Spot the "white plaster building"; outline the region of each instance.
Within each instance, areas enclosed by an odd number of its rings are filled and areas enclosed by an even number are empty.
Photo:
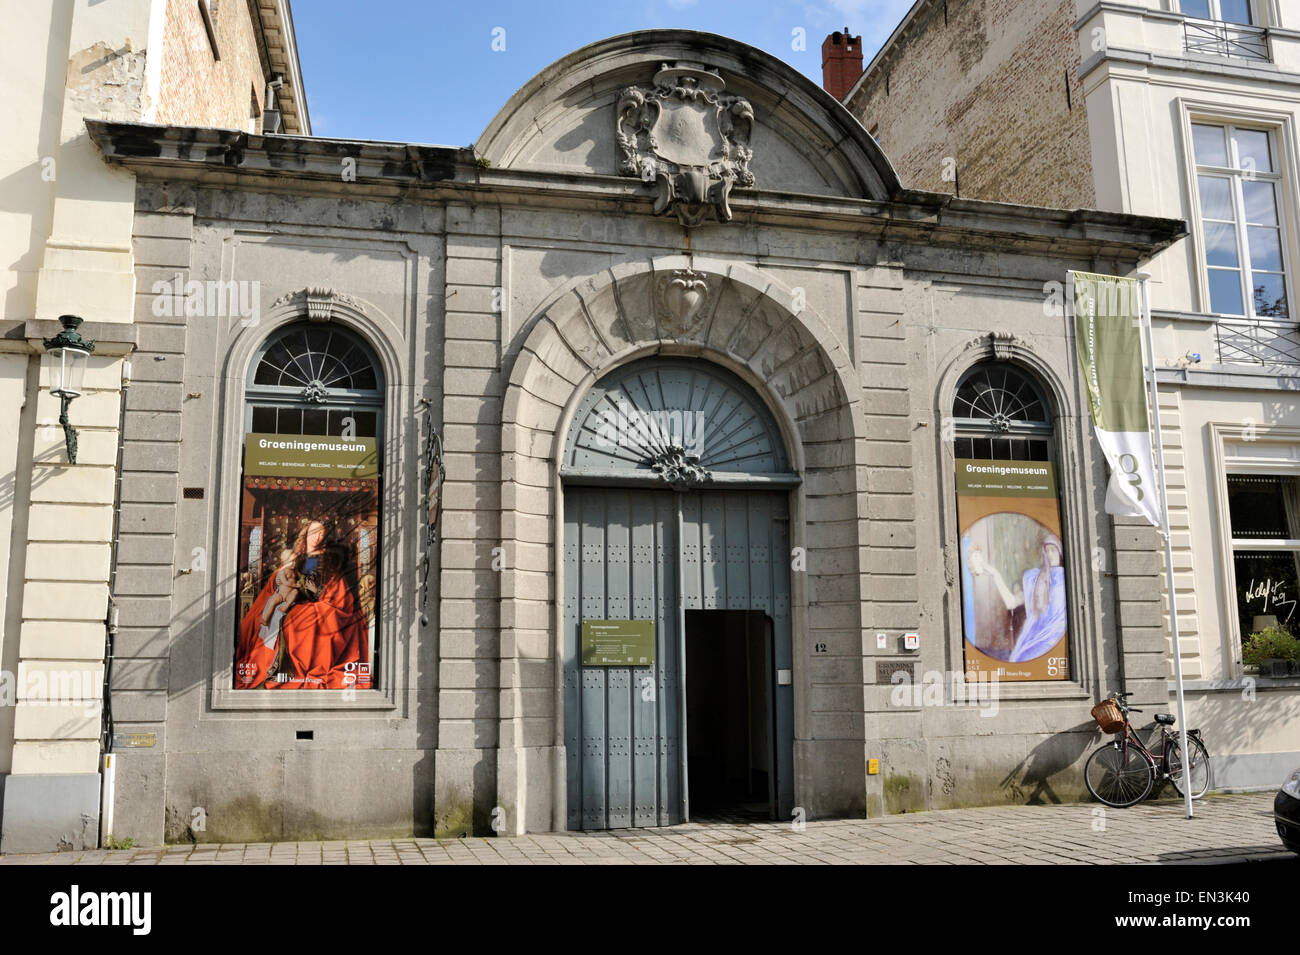
[[[134,174],[105,164],[84,127],[87,119],[147,122],[194,122],[240,130],[262,129],[268,83],[278,76],[279,123],[287,132],[310,133],[289,9],[285,0],[203,2],[175,0],[62,0],[6,5],[6,51],[0,81],[6,108],[0,120],[0,244],[4,334],[0,338],[0,474],[0,563],[7,575],[0,592],[0,780],[3,791],[0,847],[8,851],[98,844],[106,632],[111,617],[110,580],[118,487],[122,382],[138,338],[135,326],[137,248],[150,238],[136,227]],[[96,341],[80,397],[71,404],[70,418],[80,433],[76,465],[69,463],[42,342],[56,334],[65,313],[84,318],[83,336]],[[151,497],[130,497],[123,512],[147,507]]]

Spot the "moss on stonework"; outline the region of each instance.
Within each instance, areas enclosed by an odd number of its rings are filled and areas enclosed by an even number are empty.
[[[925,796],[920,780],[911,776],[899,774],[890,774],[885,777],[883,786],[886,810],[891,813],[900,813],[925,809]]]
[[[434,812],[434,838],[462,838],[474,835],[474,815],[472,802],[466,799],[445,802]]]
[[[243,796],[214,807],[206,807],[200,828],[196,828],[193,816],[173,807],[166,808],[164,840],[169,844],[196,844],[207,843],[240,844],[275,842],[312,842],[351,839],[363,840],[405,838],[413,836],[410,820],[395,820],[390,823],[360,822],[354,819],[329,817],[313,810],[265,801],[253,796]]]

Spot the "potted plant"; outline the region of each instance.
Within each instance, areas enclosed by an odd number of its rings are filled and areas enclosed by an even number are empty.
[[[1271,626],[1251,634],[1243,644],[1243,663],[1248,666],[1257,666],[1261,677],[1283,677],[1300,675],[1300,641],[1282,626]]]

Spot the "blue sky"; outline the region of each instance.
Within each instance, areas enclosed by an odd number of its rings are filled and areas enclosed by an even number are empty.
[[[695,29],[730,36],[776,55],[821,84],[820,47],[826,34],[846,27],[863,37],[867,61],[910,8],[912,0],[607,0],[598,3],[590,0],[457,0],[294,0],[293,15],[314,134],[323,136],[464,146],[472,143],[514,92],[548,64],[593,41],[634,30],[657,28]],[[792,49],[795,28],[806,31],[806,50]],[[504,28],[504,51],[493,51],[493,30]]]

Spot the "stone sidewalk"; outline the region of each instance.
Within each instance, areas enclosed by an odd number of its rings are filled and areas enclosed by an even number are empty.
[[[1109,809],[1096,804],[997,807],[914,813],[879,819],[808,822],[802,833],[783,823],[708,822],[665,828],[446,840],[419,838],[385,840],[222,845],[212,844],[3,856],[0,865],[215,864],[705,864],[1184,864],[1240,862],[1254,859],[1299,858],[1281,848],[1272,819],[1272,793],[1211,796],[1197,802],[1195,819],[1184,820],[1182,801],[1148,802],[1127,810]]]

